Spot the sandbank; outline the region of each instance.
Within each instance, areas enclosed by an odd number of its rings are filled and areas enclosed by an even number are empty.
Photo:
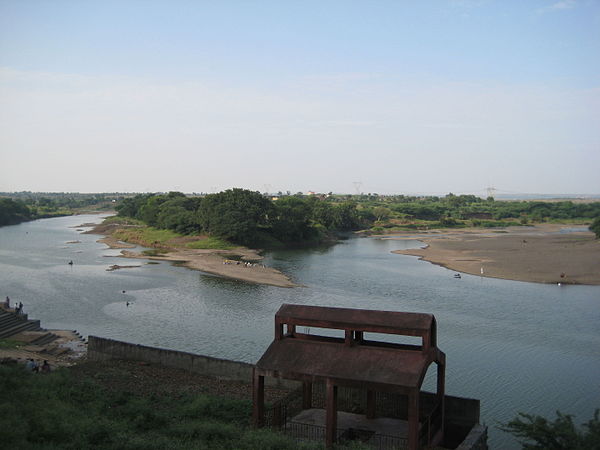
[[[387,239],[418,239],[426,244],[426,248],[393,251],[393,253],[416,256],[423,260],[460,272],[489,277],[531,282],[548,283],[600,285],[600,240],[596,239],[594,233],[588,231],[564,232],[570,228],[587,228],[581,225],[568,225],[542,224],[531,227],[510,227],[503,229],[481,229],[432,231],[424,233],[411,233],[411,236],[385,237]]]
[[[257,251],[243,247],[238,247],[232,250],[175,248],[159,249],[165,254],[147,255],[129,250],[121,250],[121,257],[159,261],[171,261],[192,269],[228,278],[254,283],[288,288],[300,286],[291,281],[285,274],[273,268],[266,267],[259,263],[263,258]],[[105,244],[111,248],[122,249],[133,248],[137,246],[122,242],[109,235],[119,227],[115,224],[105,225],[100,224],[86,233],[99,234],[106,234],[107,236],[97,241]],[[240,265],[235,261],[231,261],[232,257],[239,261]],[[253,264],[244,264],[249,261]]]

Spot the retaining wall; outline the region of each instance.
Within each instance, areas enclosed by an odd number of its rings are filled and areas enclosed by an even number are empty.
[[[89,335],[88,342],[88,359],[97,361],[115,359],[142,361],[169,367],[182,369],[203,375],[221,379],[241,381],[252,384],[252,364],[177,351],[129,343]],[[293,381],[266,377],[265,382],[268,386],[281,387],[291,389],[297,388],[300,384]]]

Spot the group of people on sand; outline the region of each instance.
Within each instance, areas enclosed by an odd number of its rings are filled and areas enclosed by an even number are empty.
[[[39,362],[31,358],[29,358],[26,363],[25,366],[26,371],[36,373],[48,373],[52,370],[47,360],[44,360],[43,364],[40,367]]]
[[[242,264],[246,267],[252,267],[259,266],[265,268],[265,265],[261,265],[257,263],[245,262],[226,259],[222,261],[224,265],[242,265]]]

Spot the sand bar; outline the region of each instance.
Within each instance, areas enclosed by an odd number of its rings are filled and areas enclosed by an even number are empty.
[[[476,275],[480,275],[483,267],[483,276],[521,281],[550,283],[600,285],[600,242],[591,231],[563,232],[570,228],[587,228],[581,225],[565,225],[544,224],[533,227],[510,227],[501,230],[477,229],[453,231],[444,230],[417,234],[412,233],[410,237],[387,237],[391,239],[417,239],[425,243],[427,247],[420,249],[398,250],[393,253],[417,256],[421,259],[460,272]]]
[[[286,275],[276,269],[263,266],[260,262],[263,258],[257,251],[243,247],[237,247],[231,250],[171,248],[164,249],[164,254],[150,256],[129,250],[121,250],[121,256],[127,258],[176,262],[188,268],[224,277],[253,283],[270,285],[288,288],[300,286],[291,281]],[[122,242],[109,235],[120,226],[113,224],[105,225],[101,224],[86,232],[92,234],[102,234],[107,236],[97,241],[112,248],[121,249],[133,248],[137,245]],[[231,259],[239,260],[240,264]],[[253,264],[244,264],[249,261]]]

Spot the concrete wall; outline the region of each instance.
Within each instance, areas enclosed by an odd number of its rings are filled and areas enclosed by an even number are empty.
[[[487,439],[487,426],[478,424],[473,426],[471,430],[465,439],[455,450],[488,450]]]
[[[253,364],[216,358],[184,352],[164,349],[129,343],[89,335],[88,342],[88,359],[97,361],[115,359],[142,361],[185,370],[214,378],[241,381],[252,384],[252,372]],[[290,388],[294,389],[300,385],[295,382],[267,377],[264,382],[269,386]]]

